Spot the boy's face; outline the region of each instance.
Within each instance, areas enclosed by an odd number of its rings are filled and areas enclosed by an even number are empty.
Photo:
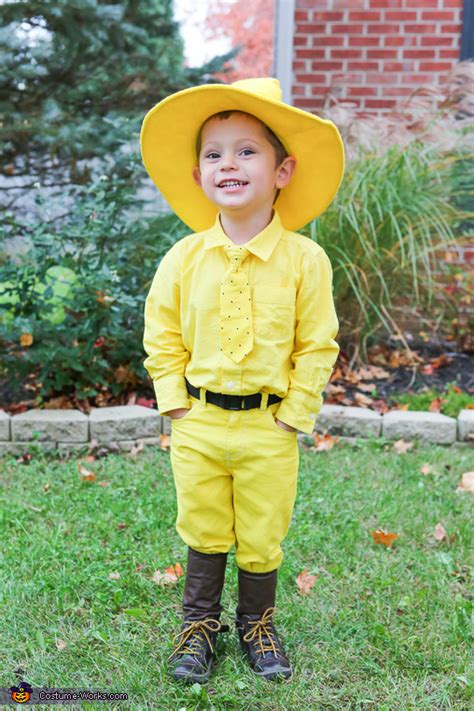
[[[264,128],[259,120],[250,116],[235,113],[223,120],[216,118],[210,120],[204,127],[202,134],[202,145],[199,160],[199,167],[193,168],[193,176],[196,183],[201,186],[205,194],[225,214],[246,216],[259,211],[270,209],[273,203],[276,189],[284,187],[289,181],[295,159],[291,157],[286,158],[280,166],[276,166],[275,150],[266,137]]]

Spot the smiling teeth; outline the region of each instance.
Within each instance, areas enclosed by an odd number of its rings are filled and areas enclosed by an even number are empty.
[[[219,187],[232,187],[241,185],[245,185],[244,184],[243,182],[235,181],[230,182],[229,180],[229,182],[225,182],[220,184]]]

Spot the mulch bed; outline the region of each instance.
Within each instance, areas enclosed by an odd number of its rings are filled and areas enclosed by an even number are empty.
[[[413,393],[428,389],[444,392],[449,384],[454,383],[463,393],[474,394],[474,355],[457,351],[454,342],[441,340],[425,342],[421,339],[414,339],[410,344],[410,348],[418,358],[412,366],[402,363],[395,368],[383,363],[398,353],[400,349],[388,346],[381,347],[379,354],[375,348],[369,356],[369,362],[379,365],[390,373],[389,378],[371,378],[370,382],[375,384],[380,397],[387,399],[394,395]],[[331,381],[337,384],[343,384],[349,396],[357,390],[357,386],[352,385],[345,378]],[[340,359],[345,357],[341,350]],[[404,351],[400,356],[407,357]],[[387,350],[390,355],[386,356]],[[382,358],[377,357],[382,354]]]

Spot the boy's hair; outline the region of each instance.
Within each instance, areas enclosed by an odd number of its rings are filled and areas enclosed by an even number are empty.
[[[234,113],[244,114],[245,115],[250,116],[261,123],[265,131],[266,137],[273,147],[274,149],[276,161],[276,166],[280,165],[283,160],[289,155],[276,135],[266,124],[256,117],[246,112],[238,110],[229,110],[216,113],[209,117],[201,126],[196,141],[196,154],[198,162],[202,144],[202,132],[207,122],[216,118],[223,120],[227,119]]]

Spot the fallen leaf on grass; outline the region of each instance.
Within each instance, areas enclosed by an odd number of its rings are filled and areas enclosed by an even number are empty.
[[[67,643],[64,641],[60,639],[56,639],[55,642],[55,644],[58,650],[60,651],[64,650],[67,646]]]
[[[409,449],[413,447],[413,442],[406,442],[402,439],[399,439],[401,440],[398,440],[394,443],[393,447],[397,453],[406,453]]]
[[[335,444],[339,442],[340,437],[338,436],[334,437],[327,433],[320,435],[316,432],[314,435],[314,446],[317,451],[330,450]]]
[[[119,572],[111,572],[108,577],[109,579],[114,580],[119,580],[120,578],[121,577]]]
[[[437,523],[434,530],[434,538],[439,541],[441,541],[448,538],[446,531],[441,523]]]
[[[456,491],[474,493],[474,471],[470,472],[467,472],[462,475],[461,482],[457,487]]]
[[[177,564],[167,567],[163,573],[159,570],[155,571],[152,577],[152,581],[163,586],[167,584],[173,584],[177,582],[179,578],[183,575],[183,571],[182,567],[179,563],[175,563]]]
[[[78,465],[78,470],[82,481],[95,481],[96,477],[95,473],[92,472],[87,469],[79,462]]]
[[[317,576],[309,573],[307,569],[305,569],[297,575],[296,581],[298,588],[299,593],[303,595],[307,595],[311,590],[316,580]]]
[[[423,475],[427,475],[427,474],[431,473],[431,465],[430,465],[427,463],[425,463],[421,468],[421,470],[420,470]]]
[[[394,541],[398,538],[398,534],[392,532],[388,532],[382,529],[377,529],[373,531],[372,530],[371,534],[375,543],[377,544],[381,544],[387,547],[391,547]]]

